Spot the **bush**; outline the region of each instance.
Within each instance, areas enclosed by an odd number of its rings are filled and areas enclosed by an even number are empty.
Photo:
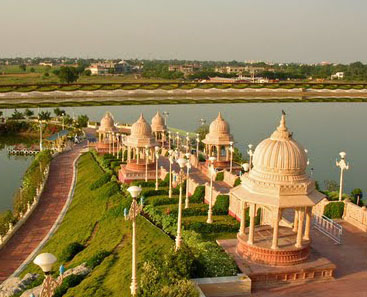
[[[119,184],[118,186],[117,182],[112,181],[107,184],[106,185],[102,190],[101,196],[99,197],[108,198],[112,196],[120,191]]]
[[[78,242],[71,242],[62,252],[60,258],[61,261],[68,262],[72,260],[75,256],[85,248],[83,245]]]
[[[206,160],[204,155],[203,154],[199,154],[199,162],[205,162]]]
[[[228,214],[229,204],[229,196],[227,195],[218,195],[215,203],[213,209],[214,214],[219,215],[223,215]]]
[[[202,222],[191,222],[190,224],[186,224],[184,225],[186,230],[192,230],[202,234],[215,233],[220,233],[224,232],[233,233],[238,232],[240,225],[239,223],[235,223],[234,225],[222,224],[212,223],[214,224],[209,224]]]
[[[224,179],[224,172],[222,171],[220,172],[218,172],[216,176],[216,181],[223,181]]]
[[[155,182],[153,181],[146,181],[148,182],[142,181],[133,181],[131,184],[131,185],[145,187],[155,187]]]
[[[241,183],[241,178],[239,177],[235,180],[234,187],[235,187],[240,185]]]
[[[89,268],[93,269],[97,266],[101,264],[103,260],[111,254],[111,252],[108,252],[104,250],[102,250],[98,252],[86,262],[86,264]]]
[[[193,195],[190,198],[190,202],[193,203],[202,203],[204,202],[205,192],[205,186],[197,186],[195,190]]]
[[[13,213],[9,210],[0,214],[0,235],[3,236],[6,234],[9,228],[9,225],[10,223],[15,224],[16,220],[13,215]]]
[[[147,197],[154,196],[168,195],[168,190],[162,189],[158,190],[152,189],[143,189],[141,193],[141,196],[143,196],[147,198]]]
[[[60,297],[64,296],[68,289],[76,286],[80,284],[85,277],[84,275],[77,275],[71,274],[73,275],[70,275],[65,278],[60,286],[56,288],[54,293],[53,297]]]
[[[106,173],[103,175],[93,183],[90,186],[90,190],[95,190],[99,188],[110,181],[111,179],[111,175],[107,173]]]
[[[332,219],[342,218],[344,211],[344,202],[332,202],[327,205],[326,206],[324,210],[324,215],[329,218]]]
[[[153,200],[149,203],[153,206],[166,205],[174,204],[178,204],[179,199],[175,197],[176,198],[162,197],[159,197],[152,199]]]

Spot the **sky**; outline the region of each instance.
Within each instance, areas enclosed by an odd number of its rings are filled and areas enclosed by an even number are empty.
[[[367,62],[367,0],[361,0],[123,0],[0,0],[0,57],[35,56],[69,57],[170,59],[239,61],[254,60],[273,62],[290,62],[311,63],[325,61],[340,63],[347,63],[357,61]]]

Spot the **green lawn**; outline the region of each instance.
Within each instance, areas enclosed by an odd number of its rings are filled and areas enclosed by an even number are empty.
[[[41,252],[50,252],[59,257],[66,246],[71,243],[76,241],[86,246],[84,250],[78,254],[68,263],[64,263],[67,268],[75,266],[88,260],[99,251],[103,250],[113,252],[83,280],[77,287],[70,289],[65,296],[130,296],[129,290],[131,274],[131,221],[125,221],[122,210],[130,203],[129,199],[120,194],[116,194],[107,199],[105,193],[108,183],[93,192],[88,187],[100,177],[103,173],[91,153],[86,153],[80,158],[78,172],[77,186],[72,203],[60,227]],[[166,253],[175,243],[164,233],[144,218],[139,216],[137,224],[138,263],[139,269],[145,257],[152,253]],[[23,272],[22,275],[28,272],[41,272],[34,264],[30,264]],[[61,263],[55,264],[55,271]]]

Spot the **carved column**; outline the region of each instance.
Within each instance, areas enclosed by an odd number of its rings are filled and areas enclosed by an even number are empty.
[[[250,204],[249,212],[250,222],[248,238],[248,242],[247,243],[251,245],[254,243],[254,235],[255,223],[255,219],[256,205],[254,204]]]
[[[299,216],[298,225],[298,229],[297,234],[296,245],[295,243],[296,248],[298,248],[302,247],[302,239],[303,233],[304,215],[304,210],[302,209],[301,211],[301,208],[298,212],[298,218]]]
[[[246,220],[246,202],[242,202],[241,200],[240,204],[241,210],[240,215],[241,213],[240,224],[240,235],[244,235],[245,234]]]
[[[295,209],[294,220],[293,228],[293,232],[297,232],[298,228],[299,214],[299,213],[298,209]]]
[[[310,235],[311,221],[312,209],[311,207],[307,207],[306,210],[306,217],[305,228],[304,235],[303,239],[306,240],[310,240]]]
[[[271,248],[273,249],[277,249],[278,247],[278,239],[279,227],[279,223],[281,216],[281,211],[278,207],[273,214],[273,235],[272,244]]]

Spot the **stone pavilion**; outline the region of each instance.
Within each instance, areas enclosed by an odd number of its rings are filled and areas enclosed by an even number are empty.
[[[153,134],[155,136],[157,143],[158,141],[161,146],[164,146],[164,144],[166,141],[166,137],[167,129],[164,118],[162,116],[159,112],[158,110],[157,112],[153,118],[152,117],[152,122],[151,126]]]
[[[98,141],[96,144],[96,149],[98,153],[107,153],[111,151],[111,147],[112,147],[115,134],[118,133],[118,129],[115,126],[114,119],[111,113],[107,112],[101,120],[99,128],[97,130],[98,137]]]

